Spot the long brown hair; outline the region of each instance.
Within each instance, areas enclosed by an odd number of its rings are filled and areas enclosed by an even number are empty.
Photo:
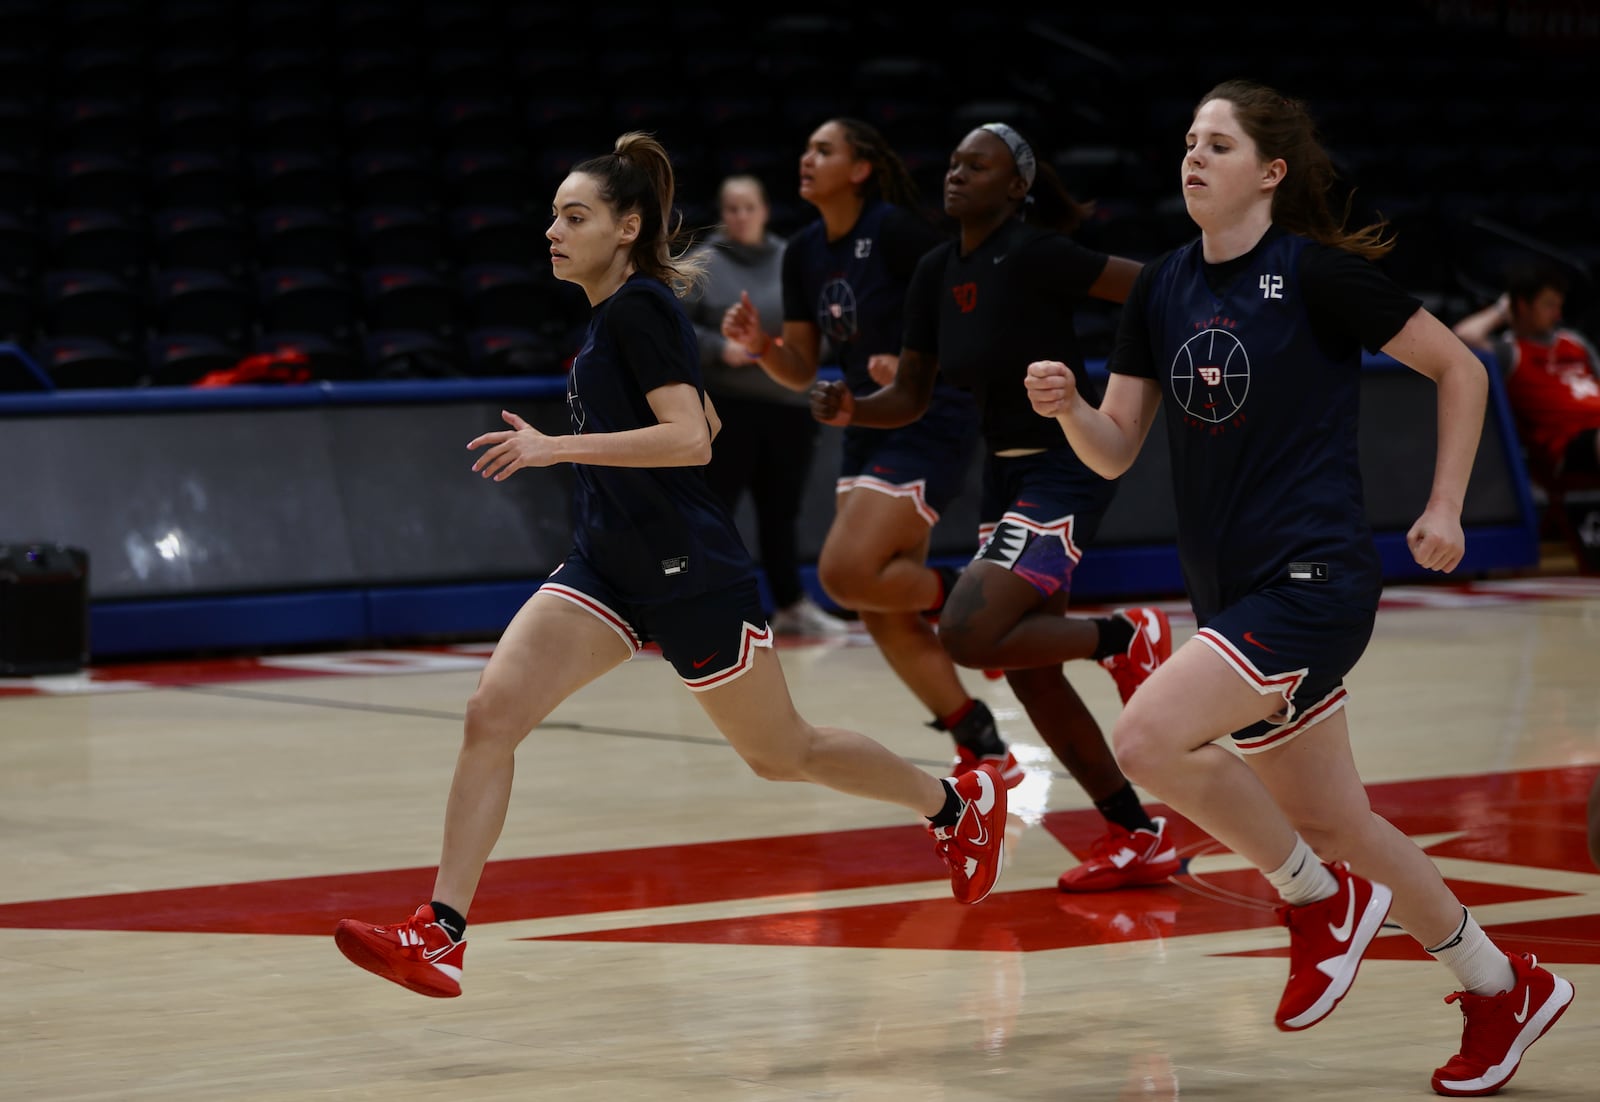
[[[641,220],[640,231],[631,246],[630,259],[637,271],[667,283],[680,298],[690,292],[704,277],[704,260],[684,255],[689,241],[682,227],[681,215],[674,210],[675,178],[668,152],[653,135],[642,131],[630,131],[618,136],[611,153],[587,159],[571,169],[596,179],[600,195],[619,216],[637,212]]]
[[[1236,117],[1264,162],[1282,158],[1288,170],[1277,186],[1272,199],[1272,220],[1286,229],[1374,260],[1393,249],[1394,239],[1387,222],[1382,221],[1354,230],[1345,228],[1353,195],[1347,198],[1344,211],[1336,217],[1327,202],[1337,176],[1305,103],[1285,96],[1270,87],[1247,80],[1227,80],[1213,87],[1197,104],[1195,109],[1214,99],[1232,103]]]

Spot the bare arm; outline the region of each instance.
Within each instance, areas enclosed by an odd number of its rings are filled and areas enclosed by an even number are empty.
[[[724,338],[746,348],[754,361],[773,379],[792,390],[803,392],[809,388],[817,374],[820,337],[816,324],[785,320],[780,339],[771,339],[763,329],[759,312],[746,293],[741,293],[740,301],[729,307],[722,318],[721,333]]]
[[[716,416],[708,403],[703,406],[698,390],[686,383],[674,383],[652,389],[646,396],[658,424],[615,432],[552,436],[539,432],[514,413],[502,410],[502,417],[512,429],[483,434],[468,444],[469,450],[488,447],[471,469],[499,481],[524,467],[545,467],[564,462],[639,468],[705,465],[710,459],[712,431],[707,419]]]
[[[1497,301],[1459,320],[1452,329],[1455,335],[1472,348],[1487,352],[1493,351],[1493,337],[1509,323],[1509,296],[1502,295]]]
[[[929,406],[937,373],[937,359],[905,348],[898,357],[898,368],[893,381],[866,397],[854,398],[843,381],[818,382],[811,391],[813,417],[824,423],[838,425],[848,424],[878,428],[895,428],[911,423],[922,416]]]
[[[771,378],[790,389],[803,392],[809,388],[817,376],[820,345],[820,337],[817,327],[812,323],[785,321],[781,340],[769,342],[755,361]]]
[[[1102,273],[1088,291],[1089,295],[1096,298],[1117,303],[1125,302],[1142,267],[1140,262],[1113,255],[1109,259]]]
[[[1074,452],[1095,472],[1108,480],[1118,478],[1133,464],[1147,436],[1162,396],[1157,382],[1128,375],[1111,374],[1103,401],[1098,409],[1082,399],[1070,368],[1058,361],[1039,361],[1029,365],[1025,385],[1035,412],[1057,420]]]
[[[1417,563],[1428,569],[1449,572],[1458,565],[1465,551],[1460,516],[1484,421],[1488,389],[1487,373],[1482,363],[1462,341],[1425,309],[1419,309],[1381,350],[1393,358],[1434,381],[1437,387],[1437,444],[1431,493],[1422,515],[1408,533],[1407,542]]]

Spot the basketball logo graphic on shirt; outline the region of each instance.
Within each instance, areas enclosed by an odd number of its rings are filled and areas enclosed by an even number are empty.
[[[567,394],[567,400],[572,428],[575,435],[582,435],[586,420],[584,408],[575,386],[575,381],[569,373],[569,384]]]
[[[1228,421],[1242,410],[1249,384],[1249,362],[1243,344],[1231,333],[1223,329],[1209,328],[1189,339],[1175,354],[1171,370],[1171,379],[1174,396],[1185,412],[1196,421],[1215,425]]]
[[[847,279],[841,277],[830,280],[822,288],[818,296],[817,319],[819,328],[825,336],[836,342],[847,342],[856,336],[858,328],[857,304],[853,288]]]

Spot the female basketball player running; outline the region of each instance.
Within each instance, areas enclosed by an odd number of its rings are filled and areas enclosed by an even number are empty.
[[[978,434],[977,410],[969,394],[943,383],[936,385],[927,415],[914,424],[896,430],[846,428],[834,517],[819,557],[818,580],[835,603],[855,611],[895,673],[933,715],[932,727],[949,732],[957,746],[956,772],[992,760],[1011,785],[1021,781],[1023,773],[1001,739],[987,705],[970,697],[925,613],[941,608],[956,574],[927,566],[931,531],[941,512],[958,495]],[[868,394],[893,378],[900,346],[905,288],[919,258],[945,237],[915,210],[915,187],[904,164],[875,128],[857,119],[837,118],[824,122],[810,136],[800,162],[800,196],[815,207],[819,217],[790,238],[782,269],[784,312],[781,339],[768,338],[757,307],[747,296],[727,310],[721,327],[724,338],[745,347],[769,375],[795,390],[806,391],[816,378],[825,337],[853,393]]]
[[[575,466],[574,547],[565,561],[518,612],[495,649],[468,704],[463,740],[446,809],[442,856],[432,897],[407,920],[387,926],[345,919],[336,927],[336,944],[355,964],[415,991],[432,996],[459,996],[467,911],[508,809],[516,747],[562,700],[655,641],[719,730],[760,777],[809,782],[907,807],[927,817],[959,901],[974,904],[988,894],[1000,870],[1007,803],[1005,785],[989,764],[949,781],[938,779],[855,731],[814,727],[795,712],[764,620],[755,571],[734,524],[703,476],[717,422],[701,386],[693,327],[678,300],[697,273],[674,252],[673,174],[666,150],[648,134],[620,136],[612,152],[583,162],[559,185],[548,235],[555,275],[582,287],[594,308],[585,341],[567,377],[573,434],[549,437],[506,411],[507,429],[478,436],[467,447],[482,451],[472,469],[499,482],[521,469],[569,462]]]
[[[819,382],[812,390],[813,415],[830,424],[892,428],[913,422],[928,409],[938,378],[974,394],[979,404],[985,456],[979,551],[956,584],[940,616],[939,637],[959,666],[1002,670],[1042,737],[1107,819],[1108,829],[1086,858],[1057,881],[1063,891],[1106,890],[1160,882],[1180,869],[1179,857],[1165,835],[1165,820],[1150,818],[1108,748],[1100,727],[1064,674],[1062,662],[1092,657],[1110,669],[1125,700],[1172,650],[1166,614],[1146,607],[1096,619],[1065,617],[1073,571],[1114,495],[1116,484],[1085,468],[1055,427],[1032,413],[1023,381],[1029,361],[1050,357],[1073,365],[1080,388],[1089,389],[1072,312],[1082,295],[1122,302],[1141,266],[1134,261],[1086,249],[1068,238],[1087,212],[1021,134],[1005,123],[989,123],[968,133],[950,156],[943,208],[959,225],[959,240],[941,243],[921,259],[908,290],[904,344],[894,382],[858,399],[843,382]]]
[[[1448,1095],[1492,1094],[1515,1074],[1523,1051],[1553,1024],[1573,998],[1573,987],[1526,955],[1499,951],[1460,903],[1425,853],[1372,810],[1352,757],[1342,681],[1370,640],[1381,588],[1381,567],[1363,504],[1356,446],[1362,348],[1381,350],[1437,383],[1438,434],[1432,493],[1406,540],[1419,566],[1448,573],[1464,555],[1461,509],[1484,414],[1487,382],[1482,364],[1446,327],[1370,263],[1389,247],[1378,226],[1348,231],[1327,207],[1332,170],[1303,105],[1263,86],[1231,80],[1212,89],[1197,105],[1181,166],[1182,193],[1201,238],[1145,266],[1125,307],[1106,393],[1098,409],[1081,397],[1071,368],[1057,361],[1030,364],[1026,382],[1035,411],[1057,421],[1077,453],[1102,476],[1116,477],[1132,463],[1165,397],[1182,564],[1200,630],[1140,688],[1113,728],[1115,753],[1128,775],[1261,870],[1282,896],[1291,945],[1290,974],[1275,1020],[1282,1030],[1306,1029],[1335,1009],[1391,908],[1400,925],[1458,976],[1465,1023],[1461,1051],[1433,1073],[1434,1091]],[[1212,743],[1229,734],[1238,755]]]

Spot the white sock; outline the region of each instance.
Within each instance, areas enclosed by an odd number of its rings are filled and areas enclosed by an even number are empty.
[[[1515,983],[1515,977],[1509,961],[1504,952],[1498,949],[1463,906],[1462,921],[1456,932],[1438,946],[1425,948],[1427,952],[1443,963],[1455,973],[1464,991],[1479,995],[1495,995],[1511,989]]]
[[[1303,839],[1296,835],[1296,846],[1283,865],[1264,874],[1286,903],[1299,906],[1311,903],[1333,896],[1338,890],[1338,882]]]

